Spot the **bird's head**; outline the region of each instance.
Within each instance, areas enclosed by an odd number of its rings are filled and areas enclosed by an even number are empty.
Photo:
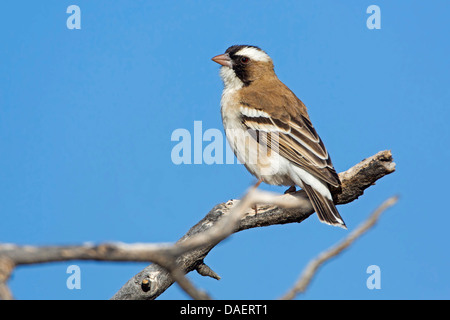
[[[274,68],[272,60],[268,54],[258,47],[249,45],[235,45],[228,48],[224,54],[218,55],[212,58],[213,61],[221,65],[222,65],[220,73],[226,87],[237,87],[248,86],[249,84],[262,78],[274,75]]]

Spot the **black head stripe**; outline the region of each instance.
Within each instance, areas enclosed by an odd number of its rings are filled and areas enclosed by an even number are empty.
[[[233,45],[228,48],[225,53],[227,53],[231,56],[236,54],[239,51],[244,48],[249,47],[254,48],[261,51],[263,50],[259,48],[259,47],[251,45]]]
[[[237,77],[243,82],[245,86],[248,86],[251,82],[251,80],[249,78],[249,73],[246,65],[242,65],[244,64],[237,62],[239,63],[234,63],[233,68],[234,71]],[[241,57],[237,57],[238,60]]]
[[[250,84],[252,82],[249,78],[248,70],[247,65],[244,65],[240,60],[242,56],[236,54],[241,50],[241,49],[249,47],[257,49],[262,51],[259,47],[250,45],[233,45],[227,49],[225,53],[228,53],[233,62],[233,71],[234,69],[236,75],[246,86]]]

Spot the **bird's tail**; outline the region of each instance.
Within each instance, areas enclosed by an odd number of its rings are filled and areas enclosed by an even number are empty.
[[[334,205],[333,200],[328,198],[317,191],[307,184],[303,182],[303,188],[307,194],[318,216],[320,221],[327,224],[341,227],[347,229],[345,224],[342,218]]]

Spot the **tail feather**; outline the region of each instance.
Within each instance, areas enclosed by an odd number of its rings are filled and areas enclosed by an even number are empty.
[[[307,194],[318,216],[320,221],[328,224],[341,227],[347,229],[345,224],[342,218],[336,208],[332,200],[326,197],[305,183],[303,183],[303,188]]]

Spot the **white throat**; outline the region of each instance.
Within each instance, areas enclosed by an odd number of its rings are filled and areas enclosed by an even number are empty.
[[[244,83],[237,77],[233,69],[230,68],[223,65],[220,69],[220,75],[224,83],[224,93],[226,89],[227,90],[234,91],[239,89],[243,87]]]

